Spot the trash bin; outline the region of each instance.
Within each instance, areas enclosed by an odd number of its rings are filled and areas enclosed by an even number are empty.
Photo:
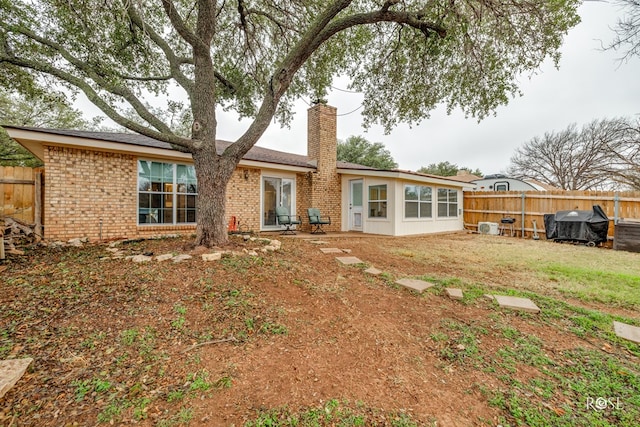
[[[640,252],[640,219],[622,219],[615,225],[613,250],[620,250],[632,252]]]

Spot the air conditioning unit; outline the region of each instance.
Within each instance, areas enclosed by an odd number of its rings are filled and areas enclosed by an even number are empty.
[[[498,235],[499,233],[499,228],[498,223],[490,222],[479,222],[478,225],[478,230],[479,234],[490,235]]]

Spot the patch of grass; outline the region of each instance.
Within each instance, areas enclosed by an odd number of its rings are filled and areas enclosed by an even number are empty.
[[[174,313],[176,313],[177,317],[171,321],[171,327],[179,331],[183,329],[186,320],[185,316],[187,311],[187,308],[180,304],[175,304],[173,308]]]
[[[82,401],[87,394],[92,390],[91,383],[89,380],[74,380],[71,384],[74,388],[74,394],[77,401]]]
[[[595,301],[605,303],[612,303],[622,306],[640,306],[640,274],[636,274],[614,271],[606,271],[588,266],[574,266],[562,264],[549,264],[539,270],[548,276],[550,280],[560,283],[560,292],[587,301]]]
[[[109,402],[105,408],[98,414],[97,419],[99,422],[106,423],[111,423],[119,420],[123,412],[133,405],[130,402],[124,399],[114,399]]]
[[[193,409],[184,407],[179,410],[179,412],[167,419],[160,420],[157,424],[157,427],[174,427],[184,425],[188,425],[193,418]]]
[[[580,348],[568,350],[553,358],[544,352],[542,340],[537,337],[520,333],[507,325],[499,325],[503,336],[513,344],[502,347],[491,361],[499,379],[507,386],[493,391],[486,389],[482,393],[488,396],[488,404],[502,409],[508,415],[501,425],[526,425],[531,427],[556,426],[564,427],[577,426],[635,427],[640,416],[640,375],[632,363],[597,350],[587,350]],[[539,369],[539,375],[524,381],[517,379],[516,372],[519,363]]]
[[[137,329],[128,329],[121,332],[120,337],[122,343],[129,346],[133,345],[137,338],[139,333]]]
[[[147,398],[140,398],[134,403],[133,408],[133,420],[139,421],[147,418],[147,406],[151,403],[151,399]]]
[[[250,270],[256,267],[260,267],[264,265],[264,259],[261,257],[238,256],[228,255],[224,254],[221,259],[220,263],[226,270],[244,274]]]
[[[261,326],[259,331],[266,334],[281,335],[288,335],[288,328],[285,326],[267,321],[261,325]]]
[[[442,319],[441,324],[445,330],[450,331],[447,346],[440,350],[440,356],[444,359],[452,362],[463,363],[470,361],[474,366],[478,366],[482,361],[482,356],[480,353],[478,345],[479,341],[477,334],[485,334],[489,332],[482,326],[472,326],[450,319]]]
[[[94,349],[96,345],[97,342],[101,341],[105,338],[106,334],[103,332],[98,332],[100,333],[96,333],[92,334],[81,343],[82,346],[89,349]]]
[[[190,380],[189,390],[193,392],[194,391],[207,391],[213,387],[213,384],[208,381],[208,377],[209,375],[207,371],[203,370],[191,375],[189,380]]]
[[[448,335],[442,332],[437,331],[437,332],[432,333],[430,336],[431,339],[436,342],[444,342],[448,341],[449,337]]]
[[[13,339],[12,341],[11,337],[14,333],[8,328],[0,329],[0,360],[5,360],[14,346]]]
[[[176,390],[169,392],[167,395],[167,402],[181,401],[185,397],[185,393],[184,390]]]
[[[214,387],[218,389],[224,389],[231,388],[233,382],[231,376],[227,375],[224,375],[224,376],[220,378],[213,383]]]
[[[321,406],[304,408],[297,412],[293,412],[286,407],[263,410],[259,412],[254,420],[247,421],[243,426],[248,427],[353,427],[373,425],[379,425],[379,419],[385,419],[393,427],[415,427],[426,424],[415,421],[408,415],[402,412],[396,412],[382,413],[375,409],[366,407],[361,401],[354,406],[347,401],[340,401],[336,399],[331,399]]]

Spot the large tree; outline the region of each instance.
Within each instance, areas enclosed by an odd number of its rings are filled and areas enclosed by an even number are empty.
[[[623,13],[622,17],[618,20],[617,24],[614,28],[616,35],[614,40],[609,47],[614,49],[623,51],[625,59],[635,56],[640,56],[640,0],[616,0],[615,3],[619,6]]]
[[[274,118],[285,124],[290,120],[292,101],[300,97],[321,98],[336,75],[351,77],[351,88],[365,93],[363,113],[366,125],[377,122],[389,129],[399,121],[414,123],[424,118],[441,102],[450,110],[459,107],[467,114],[482,118],[517,93],[517,78],[533,71],[548,57],[558,60],[559,48],[566,32],[579,21],[576,11],[579,0],[434,0],[202,0],[108,1],[0,0],[0,65],[23,68],[39,78],[52,78],[81,91],[112,120],[135,132],[172,144],[176,149],[191,153],[197,173],[199,200],[196,243],[207,245],[223,244],[227,239],[224,217],[226,187],[239,160],[253,147]],[[173,98],[182,91],[193,118],[190,138],[179,135],[148,108],[143,99],[156,96],[159,103],[170,91]],[[238,116],[253,118],[246,131],[222,153],[216,153],[217,108],[237,111]],[[126,103],[140,116],[134,121],[120,112]]]
[[[394,169],[398,167],[391,154],[382,143],[378,142],[373,143],[369,141],[362,136],[350,136],[344,141],[339,141],[337,147],[337,160],[345,161],[372,167],[379,169]]]
[[[640,123],[623,118],[595,120],[579,128],[574,124],[558,132],[547,132],[541,137],[535,137],[521,146],[512,157],[508,174],[520,178],[534,179],[564,190],[597,190],[615,188],[621,186],[639,188],[640,162]]]
[[[69,103],[63,93],[46,92],[31,85],[27,95],[16,93],[10,93],[0,86],[0,124],[20,126],[28,126],[50,128],[67,128],[80,129],[91,128],[95,123],[88,122],[83,116],[82,112],[73,108]],[[31,167],[42,166],[41,162],[25,149],[10,138],[4,129],[0,128],[0,165],[7,166],[24,166]]]

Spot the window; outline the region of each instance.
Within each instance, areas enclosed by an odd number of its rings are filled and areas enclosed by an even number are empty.
[[[496,182],[494,186],[494,191],[508,191],[509,189],[509,182],[502,181],[500,182]]]
[[[173,224],[196,223],[197,194],[197,185],[194,166],[139,160],[138,165],[138,224]]]
[[[405,185],[404,189],[405,211],[405,218],[432,218],[432,191],[431,187],[416,185]]]
[[[438,189],[438,217],[458,217],[458,201],[457,203],[458,194],[457,190],[445,189]]]
[[[369,201],[368,205],[369,209],[369,218],[387,218],[387,185],[376,185],[374,186],[369,186]]]

